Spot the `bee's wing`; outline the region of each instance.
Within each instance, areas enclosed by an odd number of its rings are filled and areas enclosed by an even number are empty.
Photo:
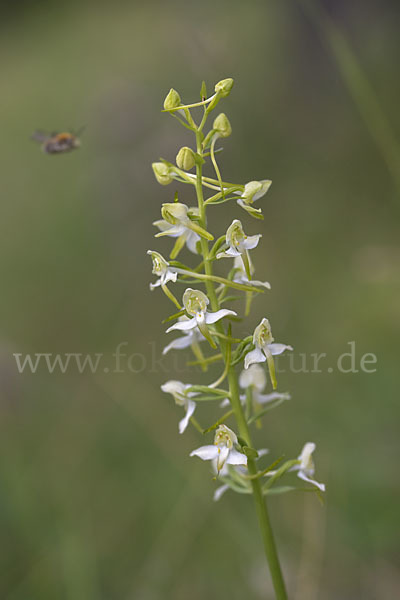
[[[46,141],[49,137],[49,134],[41,130],[37,130],[32,134],[31,139],[40,143],[42,143]]]

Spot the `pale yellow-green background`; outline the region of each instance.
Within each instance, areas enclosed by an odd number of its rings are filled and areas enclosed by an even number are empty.
[[[234,216],[244,219],[247,231],[264,235],[254,255],[258,278],[271,280],[274,290],[256,301],[246,329],[249,333],[262,316],[269,315],[276,340],[292,344],[298,353],[327,353],[322,373],[281,373],[279,389],[292,391],[293,400],[272,413],[256,436],[258,446],[268,446],[272,456],[295,457],[305,440],[317,442],[317,477],[328,485],[324,508],[310,495],[292,494],[269,502],[291,597],[300,600],[392,600],[399,591],[400,579],[395,563],[398,546],[398,468],[399,210],[398,155],[399,113],[396,2],[323,2],[338,28],[349,42],[378,101],[378,105],[345,52],[339,65],[326,30],[318,29],[296,1],[204,2],[19,2],[5,10],[0,24],[1,189],[0,252],[1,297],[0,379],[1,389],[0,476],[1,600],[158,600],[272,598],[251,499],[227,494],[217,506],[211,500],[215,486],[207,466],[187,454],[204,441],[193,429],[178,437],[177,422],[183,413],[158,388],[169,377],[190,381],[183,356],[152,365],[166,341],[160,320],[172,311],[163,295],[147,290],[151,278],[147,247],[167,251],[168,243],[152,238],[161,201],[171,201],[176,187],[160,188],[153,179],[150,163],[161,155],[173,161],[177,148],[190,142],[187,132],[160,110],[165,93],[174,85],[185,100],[197,100],[202,78],[211,86],[222,77],[235,77],[235,88],[223,107],[234,127],[220,160],[224,178],[238,181],[271,177],[274,186],[261,202],[266,218],[260,224],[227,203],[216,210],[212,230],[220,235]],[[18,374],[12,353],[105,353],[97,375],[85,372]],[[29,138],[34,129],[60,130],[86,126],[80,151],[62,156],[45,156]],[[326,372],[354,339],[357,358],[370,351],[378,357],[376,374]],[[103,367],[114,368],[112,355],[120,341],[128,354],[141,353],[132,363],[140,373],[103,373]],[[220,412],[209,409],[198,413],[204,426]],[[193,202],[186,188],[181,201]]]

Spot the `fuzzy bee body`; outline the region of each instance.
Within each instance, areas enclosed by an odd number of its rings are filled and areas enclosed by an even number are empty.
[[[56,154],[65,153],[77,149],[80,145],[80,141],[77,136],[71,133],[67,132],[47,134],[40,131],[36,131],[31,138],[40,143],[43,151],[49,154]]]

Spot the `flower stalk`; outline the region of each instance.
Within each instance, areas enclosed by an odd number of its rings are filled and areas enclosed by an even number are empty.
[[[259,526],[276,599],[287,600],[287,595],[265,498],[270,492],[275,495],[299,488],[288,485],[277,487],[276,483],[283,477],[290,477],[293,471],[317,493],[325,490],[325,486],[314,479],[313,443],[307,443],[298,457],[281,464],[282,456],[265,468],[259,468],[258,462],[268,451],[254,449],[250,428],[254,422],[261,429],[261,417],[290,398],[289,394],[275,391],[278,385],[273,357],[292,350],[290,345],[274,342],[269,321],[264,317],[252,334],[248,332],[243,340],[233,335],[231,323],[225,328],[226,319],[238,319],[236,311],[221,307],[239,296],[227,296],[227,289],[244,293],[246,317],[250,311],[254,292],[263,292],[271,287],[268,282],[253,279],[255,269],[248,253],[258,245],[262,235],[246,235],[240,219],[234,218],[225,235],[214,236],[209,229],[207,210],[218,204],[234,201],[233,206],[243,208],[246,216],[263,219],[262,209],[251,205],[264,196],[271,185],[270,180],[252,181],[245,184],[223,182],[217,160],[216,141],[230,136],[233,130],[224,112],[218,115],[208,133],[203,133],[209,115],[219,102],[230,94],[234,81],[228,78],[216,83],[214,95],[208,97],[203,82],[200,102],[183,104],[178,91],[171,89],[164,103],[164,109],[195,134],[195,150],[185,146],[178,151],[175,165],[165,160],[153,164],[154,175],[162,186],[174,181],[194,185],[197,206],[190,207],[177,201],[162,204],[162,220],[153,222],[160,230],[156,237],[168,236],[177,239],[170,255],[174,260],[185,245],[191,253],[199,257],[199,264],[192,268],[173,260],[170,264],[158,252],[149,251],[153,261],[153,273],[159,277],[150,289],[160,287],[180,311],[163,322],[179,319],[166,332],[180,331],[183,335],[175,339],[164,348],[164,354],[172,350],[191,348],[196,360],[187,364],[200,365],[205,372],[212,363],[222,363],[220,376],[212,383],[201,385],[171,380],[161,386],[186,413],[179,423],[179,432],[183,434],[190,422],[203,435],[215,431],[214,443],[202,446],[192,451],[191,456],[212,461],[215,475],[224,484],[215,491],[214,500],[219,500],[227,490],[253,495]],[[193,415],[198,403],[217,402],[228,409],[214,424],[204,429]],[[213,263],[221,258],[233,258],[234,262],[226,278],[213,274]],[[168,282],[175,285],[179,282],[197,286],[185,288],[181,304],[166,286]],[[209,156],[217,178],[203,176],[203,166]],[[203,110],[199,125],[193,118],[191,109]],[[204,199],[204,188],[216,190],[213,196]],[[262,393],[267,384],[267,372],[273,392]],[[208,357],[200,347],[200,342],[213,351]],[[239,380],[237,370],[239,363],[244,367]],[[234,418],[233,430],[224,423]],[[197,288],[200,284],[205,286],[205,292]],[[245,391],[241,396],[239,386]],[[189,172],[194,166],[195,174]]]

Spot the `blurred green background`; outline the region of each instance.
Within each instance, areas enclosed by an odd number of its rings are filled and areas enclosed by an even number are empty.
[[[291,598],[298,600],[394,599],[400,591],[400,574],[395,565],[398,548],[398,359],[400,281],[398,135],[398,2],[318,2],[323,14],[308,12],[305,1],[172,2],[21,2],[4,8],[0,28],[1,75],[1,307],[0,370],[1,392],[0,470],[1,600],[154,600],[272,598],[251,498],[226,494],[219,504],[212,503],[214,484],[207,465],[187,455],[203,441],[195,430],[176,435],[181,411],[158,387],[168,378],[190,380],[182,353],[157,363],[166,340],[160,320],[172,311],[163,295],[148,290],[151,265],[145,253],[149,247],[167,253],[168,242],[152,238],[161,201],[171,201],[176,186],[159,187],[149,165],[160,156],[173,160],[179,147],[190,142],[189,133],[159,109],[171,85],[189,102],[197,99],[202,78],[210,86],[228,75],[235,79],[234,91],[221,107],[234,127],[220,160],[224,178],[238,182],[271,177],[274,185],[261,202],[266,218],[261,224],[228,204],[216,209],[213,231],[223,231],[235,215],[247,223],[246,231],[264,234],[254,255],[258,278],[272,282],[272,292],[257,300],[247,326],[249,333],[263,315],[269,315],[276,340],[292,344],[298,353],[327,353],[322,373],[287,372],[280,375],[280,389],[292,391],[293,400],[273,412],[257,435],[257,445],[269,447],[273,456],[296,456],[305,441],[317,443],[317,478],[328,485],[324,508],[309,493],[270,498],[269,503]],[[98,373],[39,369],[19,374],[12,353],[104,353]],[[29,137],[35,129],[66,130],[86,125],[81,150],[62,156],[45,156]],[[349,348],[348,341],[356,341],[356,359],[370,351],[378,357],[376,373],[328,373],[326,367]],[[122,341],[135,372],[113,373],[113,352]],[[197,414],[205,426],[219,411]],[[192,203],[189,191],[184,189],[180,200]]]

